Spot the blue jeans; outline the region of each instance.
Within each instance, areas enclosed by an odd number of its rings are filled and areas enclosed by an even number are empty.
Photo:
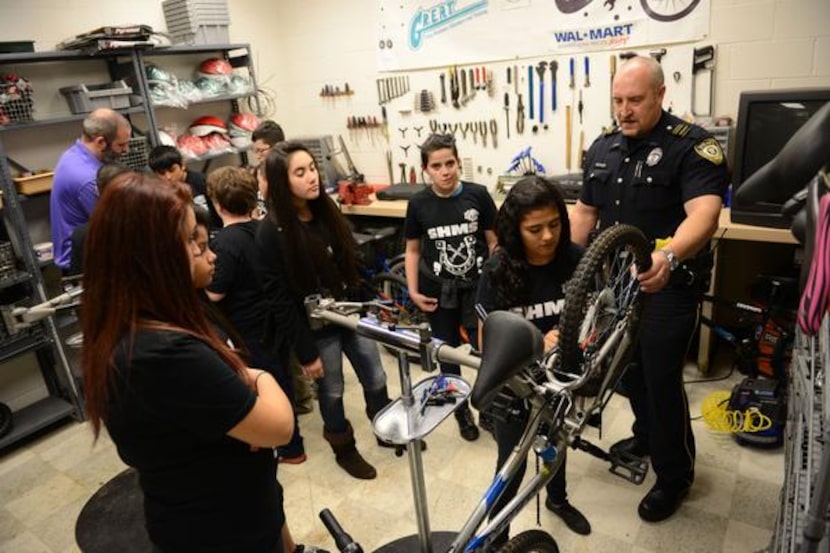
[[[350,329],[340,328],[329,328],[316,337],[315,341],[323,365],[324,375],[318,381],[318,399],[325,430],[331,433],[345,433],[348,427],[343,404],[344,387],[343,368],[343,353],[348,358],[363,388],[365,396],[374,393],[386,392],[386,377],[376,344],[373,340],[359,335]]]

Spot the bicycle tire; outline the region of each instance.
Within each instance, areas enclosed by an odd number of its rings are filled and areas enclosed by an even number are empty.
[[[388,260],[389,273],[399,276],[405,280],[406,279],[405,266],[405,254],[401,253],[392,258]]]
[[[582,366],[586,354],[600,349],[608,337],[606,331],[614,327],[621,317],[630,316],[629,325],[637,326],[642,303],[639,299],[639,287],[630,271],[632,263],[640,267],[650,265],[650,245],[644,234],[638,229],[629,225],[616,225],[603,231],[586,251],[566,288],[565,302],[560,321],[560,361],[564,370],[582,374],[573,370]],[[627,287],[632,288],[637,292],[619,299],[612,288],[623,289]],[[601,316],[592,322],[587,319],[590,309]],[[606,324],[605,328],[585,327],[598,322]],[[636,328],[628,328],[629,332],[636,332]],[[597,376],[605,379],[605,373]],[[602,371],[609,370],[606,365]],[[613,300],[612,305],[606,302]],[[609,320],[606,314],[612,315]]]
[[[660,13],[654,10],[650,4],[656,2],[654,1],[660,2],[665,0],[640,0],[643,9],[649,17],[658,21],[665,22],[675,21],[684,17],[687,15],[699,4],[700,0],[691,0],[690,4],[678,12],[667,14]]]
[[[529,530],[521,533],[512,538],[503,546],[499,549],[499,553],[559,553],[559,549],[557,544],[553,537],[547,532],[540,530]]]

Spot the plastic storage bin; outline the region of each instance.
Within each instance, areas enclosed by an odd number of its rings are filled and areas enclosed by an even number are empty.
[[[130,96],[133,91],[122,79],[114,82],[96,85],[83,84],[61,88],[60,91],[65,97],[73,114],[80,114],[87,113],[99,108],[107,108],[118,109],[130,107]]]

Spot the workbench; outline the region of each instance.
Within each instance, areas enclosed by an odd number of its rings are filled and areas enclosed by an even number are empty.
[[[748,225],[731,222],[730,208],[723,208],[720,214],[718,228],[713,239],[720,241],[738,241],[760,243],[796,245],[797,241],[788,229],[781,229]],[[345,214],[352,216],[369,216],[399,219],[405,218],[407,205],[407,200],[382,201],[374,200],[370,205],[360,206],[355,205],[341,206],[341,211]],[[709,372],[709,356],[712,341],[711,328],[701,324],[697,358],[697,362],[700,372]],[[720,279],[728,278],[725,263],[718,261],[720,255],[715,255],[715,264],[713,269],[711,293],[719,289],[718,283]],[[704,304],[702,312],[704,316],[712,317],[712,304]],[[568,204],[569,213],[573,208],[573,204]],[[502,201],[497,200],[497,206]]]

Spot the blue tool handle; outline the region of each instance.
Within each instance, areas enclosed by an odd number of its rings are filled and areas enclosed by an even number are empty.
[[[534,68],[531,64],[528,67],[528,77],[529,91],[528,95],[529,105],[529,119],[534,119],[533,84],[533,76]]]

